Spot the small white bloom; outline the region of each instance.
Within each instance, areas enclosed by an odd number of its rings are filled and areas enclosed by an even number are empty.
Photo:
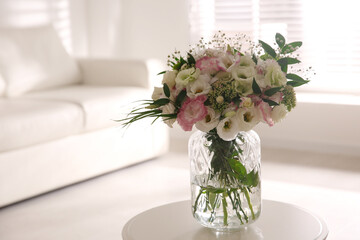
[[[251,99],[252,98],[247,97],[243,97],[242,100],[242,107],[247,108],[251,108],[255,105],[254,104]]]
[[[233,118],[225,118],[221,120],[216,128],[218,133],[219,137],[226,141],[230,141],[235,139],[239,131],[238,124],[238,120],[237,122],[236,117],[231,117]]]
[[[176,77],[175,80],[178,89],[179,88],[183,88],[187,86],[190,83],[194,81],[199,77],[200,73],[200,69],[196,68],[188,68],[190,69],[185,69],[179,72]]]
[[[240,108],[237,112],[236,118],[238,122],[239,130],[242,131],[248,131],[255,127],[259,122],[260,120],[260,116],[257,108]]]
[[[211,130],[217,126],[219,122],[219,120],[220,114],[216,113],[212,108],[208,107],[206,107],[207,109],[207,114],[204,119],[203,119],[199,121],[195,124],[196,128],[200,130],[200,131],[207,132]]]
[[[152,94],[152,98],[154,101],[157,100],[164,95],[163,90],[163,88],[158,87],[154,87],[154,90]]]
[[[164,74],[162,82],[163,84],[166,83],[171,90],[175,85],[175,79],[177,75],[178,72],[176,70],[174,71],[168,71]]]
[[[187,85],[187,95],[191,98],[193,98],[200,95],[204,95],[208,93],[211,89],[210,81],[210,77],[207,75],[200,75],[197,80],[194,81]]]
[[[277,123],[279,122],[286,117],[287,113],[288,113],[287,108],[284,104],[280,104],[280,105],[274,107],[272,111],[271,112],[271,117],[274,122]]]
[[[171,103],[170,103],[166,104],[166,105],[162,107],[162,113],[165,114],[173,114],[175,110],[175,108],[173,104]],[[164,124],[165,123],[171,128],[173,127],[173,123],[177,120],[175,119],[177,118],[169,119],[167,117],[163,117]]]

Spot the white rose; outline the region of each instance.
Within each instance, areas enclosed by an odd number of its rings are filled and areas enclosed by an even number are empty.
[[[288,113],[287,108],[284,104],[280,104],[280,105],[274,107],[271,112],[271,117],[274,122],[277,123],[279,122],[286,117],[287,113]]]
[[[267,60],[267,65],[265,71],[265,82],[266,82],[268,86],[274,87],[285,86],[287,82],[286,76],[284,72],[282,72],[280,65],[274,60]]]
[[[216,128],[218,133],[219,137],[226,141],[230,141],[235,139],[239,131],[238,125],[238,121],[237,121],[235,116],[231,118],[225,118],[221,120]]]
[[[204,95],[208,93],[211,89],[210,81],[210,77],[207,75],[200,75],[197,80],[196,80],[188,85],[187,86],[187,95],[191,98],[193,98],[200,95]]]
[[[259,109],[252,107],[254,108],[240,108],[237,112],[236,118],[238,122],[239,130],[242,131],[248,131],[255,127],[260,121],[260,116],[258,110]]]
[[[178,89],[179,88],[183,88],[187,86],[190,83],[194,81],[199,77],[200,73],[200,69],[196,68],[188,68],[190,69],[185,69],[179,72],[175,79],[175,81]]]
[[[163,96],[163,88],[158,87],[154,87],[153,93],[152,94],[152,98],[154,101],[159,99],[159,98]]]
[[[175,85],[175,79],[178,72],[176,70],[174,71],[168,71],[164,74],[162,82],[163,84],[166,83],[171,90]]]
[[[211,130],[216,127],[219,123],[219,120],[220,114],[216,113],[212,108],[208,107],[206,107],[207,109],[207,114],[204,119],[203,119],[199,121],[195,124],[196,128],[200,130],[200,131],[207,132]]]
[[[173,114],[175,110],[175,108],[173,104],[171,103],[170,103],[166,104],[166,105],[162,107],[162,113],[165,114]],[[168,119],[167,117],[163,117],[163,122],[166,123],[171,129],[173,126],[173,124],[176,120],[176,118]]]

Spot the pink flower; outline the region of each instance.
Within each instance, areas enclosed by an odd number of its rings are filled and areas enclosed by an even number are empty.
[[[189,98],[184,102],[177,116],[177,121],[184,131],[190,131],[192,130],[192,126],[197,122],[203,119],[207,114],[207,110],[204,104],[207,98],[204,94],[193,99]]]
[[[205,56],[196,61],[195,67],[200,69],[203,73],[206,73],[213,74],[221,70],[219,66],[219,61],[217,57],[211,57]]]
[[[274,124],[274,123],[271,117],[271,113],[272,109],[269,104],[263,101],[257,106],[259,108],[262,118],[263,122],[266,122],[269,126],[273,126]]]

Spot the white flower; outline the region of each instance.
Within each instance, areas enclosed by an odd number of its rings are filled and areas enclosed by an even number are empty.
[[[255,75],[255,69],[254,67],[246,66],[248,67],[243,66],[239,66],[239,67],[234,68],[231,73],[232,73],[233,78],[236,80],[252,82],[253,78]]]
[[[221,120],[216,128],[218,133],[219,137],[226,141],[230,141],[235,139],[239,131],[238,125],[238,121],[236,120],[236,116],[235,116],[231,118],[225,118]]]
[[[183,88],[187,86],[190,83],[194,81],[199,77],[200,73],[200,69],[190,68],[189,69],[185,69],[179,72],[175,79],[175,81],[178,89],[179,88]]]
[[[200,95],[204,95],[208,93],[211,89],[210,81],[210,77],[207,75],[200,75],[197,80],[196,80],[188,85],[187,86],[187,95],[192,98],[193,98]]]
[[[241,56],[240,59],[239,66],[244,67],[249,67],[254,68],[255,66],[255,62],[253,61],[251,56],[249,55],[243,55],[245,56]]]
[[[157,100],[164,95],[163,90],[163,88],[158,87],[154,87],[153,93],[152,94],[152,98],[154,101]]]
[[[208,107],[206,107],[207,109],[207,114],[204,119],[203,119],[199,121],[195,124],[196,128],[200,130],[200,131],[207,132],[211,130],[217,126],[219,122],[219,120],[220,114],[216,113],[212,108]]]
[[[284,72],[282,72],[280,65],[274,60],[267,60],[267,65],[265,71],[265,83],[269,86],[274,87],[285,86],[287,82],[286,76]]]
[[[166,105],[162,107],[162,114],[173,114],[175,110],[175,108],[173,104],[171,103],[170,103],[166,104]],[[164,123],[166,123],[171,129],[173,126],[173,124],[176,120],[176,118],[168,119],[167,117],[163,117],[163,119]]]
[[[178,72],[176,70],[174,71],[168,71],[164,74],[162,82],[163,84],[166,83],[170,90],[171,89],[175,86],[175,79]]]
[[[271,112],[271,117],[274,122],[277,123],[279,122],[286,117],[287,113],[288,113],[287,108],[284,104],[280,104],[280,105],[274,107],[272,111]]]
[[[252,81],[248,81],[236,80],[233,82],[233,86],[236,92],[237,92],[242,96],[246,96],[253,93],[252,85]]]
[[[257,108],[253,107],[251,108],[240,108],[237,112],[236,118],[238,122],[238,126],[240,131],[248,131],[255,127],[260,121],[260,116]]]

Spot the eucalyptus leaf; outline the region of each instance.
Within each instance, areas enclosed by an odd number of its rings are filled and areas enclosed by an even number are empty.
[[[260,40],[259,39],[259,43],[263,46],[262,47],[266,53],[268,53],[271,57],[276,58],[276,53],[275,51],[271,46],[264,42]]]
[[[272,88],[265,91],[264,94],[268,96],[271,96],[280,91],[283,87],[274,87],[276,88]]]
[[[286,75],[286,78],[289,79],[299,82],[309,82],[305,80],[301,77],[295,74],[290,73]]]
[[[309,82],[308,80],[304,80],[304,82],[293,81],[289,81],[288,80],[287,85],[289,85],[293,87],[298,87],[305,84]]]
[[[169,103],[170,101],[170,99],[166,98],[161,98],[159,99],[154,101],[153,104],[150,105],[154,105],[158,107],[163,106]]]
[[[261,94],[261,90],[256,81],[254,77],[253,79],[252,88],[254,93],[257,94]]]
[[[178,95],[175,101],[175,105],[179,107],[181,107],[182,104],[187,94],[186,89],[183,89]]]
[[[256,56],[255,55],[254,53],[252,56],[252,60],[253,60],[256,65],[258,61]]]
[[[169,98],[170,96],[170,90],[167,84],[165,83],[164,82],[163,89],[165,96]]]
[[[297,50],[298,47],[299,49],[302,45],[302,42],[298,41],[297,42],[293,42],[285,45],[281,50],[281,53],[284,54],[293,52]]]
[[[235,171],[242,179],[247,174],[245,166],[237,159],[233,158],[229,158],[228,161],[233,171]]]
[[[285,44],[285,39],[280,33],[276,33],[275,38],[276,42],[281,49]]]
[[[271,106],[275,106],[280,105],[274,101],[271,101],[273,100],[263,98],[262,100],[265,102],[266,102]]]

